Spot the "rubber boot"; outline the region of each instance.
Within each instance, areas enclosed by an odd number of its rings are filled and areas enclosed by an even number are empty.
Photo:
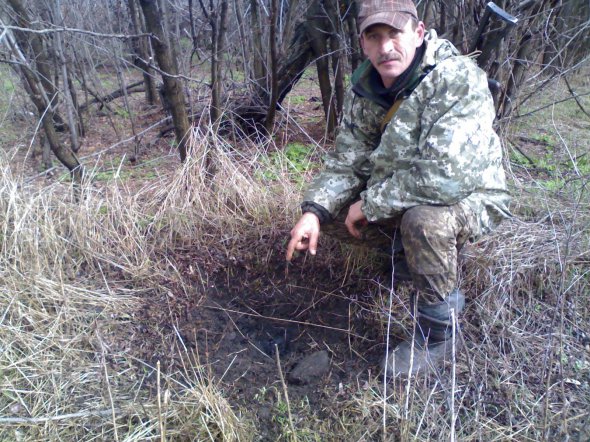
[[[384,362],[384,368],[388,377],[403,377],[412,376],[425,370],[439,367],[452,355],[452,324],[451,309],[455,310],[455,317],[464,309],[465,297],[459,290],[454,290],[445,300],[438,303],[418,306],[417,315],[413,336],[408,340],[401,343],[388,355]]]

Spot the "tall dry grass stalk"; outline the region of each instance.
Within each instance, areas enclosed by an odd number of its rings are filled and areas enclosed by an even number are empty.
[[[114,352],[109,346],[112,328],[128,321],[138,303],[159,289],[158,282],[167,270],[164,262],[155,257],[179,241],[198,239],[195,244],[206,249],[208,241],[222,240],[230,243],[245,225],[268,222],[270,194],[250,179],[245,168],[255,166],[234,160],[228,147],[216,137],[196,133],[191,144],[193,154],[181,168],[138,190],[130,191],[124,181],[116,179],[101,187],[87,183],[81,190],[81,201],[75,202],[69,184],[51,184],[38,189],[13,174],[9,160],[0,157],[0,381],[0,439],[29,441],[48,440],[145,440],[162,437],[162,429],[166,428],[166,440],[184,440],[188,435],[196,440],[249,440],[244,423],[184,349],[185,372],[180,374],[162,373],[145,361],[135,360],[123,351]],[[200,154],[208,150],[213,153],[218,173],[213,180],[203,178]],[[162,379],[157,398],[142,383],[157,370]],[[287,211],[281,208],[281,217],[286,218]]]

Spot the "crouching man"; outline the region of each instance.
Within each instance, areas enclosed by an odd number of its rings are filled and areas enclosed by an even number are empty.
[[[385,362],[389,376],[410,375],[433,365],[440,365],[448,353],[452,322],[452,309],[458,316],[466,301],[458,285],[458,252],[467,241],[474,241],[490,231],[503,219],[510,216],[500,141],[492,126],[495,113],[485,74],[471,58],[464,56],[448,41],[438,38],[434,31],[426,31],[412,0],[362,0],[359,13],[360,43],[367,60],[354,72],[335,143],[335,149],[326,159],[324,171],[316,177],[306,192],[301,206],[303,214],[292,230],[285,258],[290,261],[295,250],[316,254],[320,231],[331,233],[345,230],[350,239],[376,244],[375,238],[380,237],[399,253],[402,249],[414,289],[410,302],[415,320],[415,338],[401,343]]]

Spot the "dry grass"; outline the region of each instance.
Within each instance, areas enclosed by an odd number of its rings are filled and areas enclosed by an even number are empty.
[[[214,200],[206,201],[201,197],[207,193],[188,164],[166,183],[163,177],[159,182],[133,193],[125,191],[123,183],[115,180],[102,190],[89,186],[82,190],[83,198],[79,204],[72,200],[70,186],[58,184],[36,189],[12,174],[9,162],[4,157],[0,159],[0,240],[0,369],[2,373],[0,404],[0,440],[149,440],[167,436],[167,440],[183,440],[189,433],[199,440],[243,440],[245,426],[217,390],[218,386],[209,382],[198,367],[187,361],[185,372],[172,376],[143,361],[134,361],[124,353],[112,353],[108,342],[114,324],[129,321],[139,298],[159,289],[158,282],[166,270],[155,258],[157,250],[175,240],[178,235],[205,232],[204,224],[219,221],[212,215],[217,205],[240,195],[226,179],[223,192],[216,192]],[[155,393],[143,386],[145,378],[158,377],[158,387]],[[224,170],[238,186],[241,175],[235,170]],[[121,372],[113,372],[123,359],[128,367]],[[247,216],[248,207],[231,211]]]
[[[289,183],[287,169],[272,170],[277,179],[265,180],[263,172],[265,151],[243,142],[238,148],[203,128],[191,137],[191,157],[182,167],[148,182],[144,187],[131,191],[117,177],[100,188],[87,184],[81,202],[73,202],[68,184],[50,184],[37,189],[15,174],[8,158],[0,157],[0,414],[0,441],[90,440],[257,440],[252,414],[223,398],[224,383],[214,379],[180,338],[173,350],[185,369],[171,373],[154,360],[139,360],[122,343],[141,301],[166,289],[161,281],[172,280],[186,288],[184,278],[166,257],[166,253],[184,245],[198,248],[215,263],[218,253],[235,257],[248,248],[266,249],[263,240],[274,239],[287,232],[295,216],[300,191]],[[463,285],[470,299],[456,340],[466,342],[455,363],[436,374],[385,385],[377,375],[326,393],[328,405],[319,414],[302,404],[291,404],[294,416],[285,427],[284,440],[444,440],[489,441],[587,440],[590,405],[589,302],[590,293],[587,177],[579,177],[584,186],[551,192],[515,174],[512,178],[518,198],[514,209],[520,219],[505,223],[491,237],[465,250]],[[374,302],[368,307],[353,300],[350,308],[370,317],[385,332],[390,301],[395,322],[408,323],[407,287],[393,290],[373,286]],[[367,261],[353,254],[335,284],[350,277]],[[212,180],[205,172],[208,157],[217,167]],[[204,285],[209,277],[204,269],[197,268]]]

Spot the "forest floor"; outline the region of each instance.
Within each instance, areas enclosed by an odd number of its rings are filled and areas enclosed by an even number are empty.
[[[589,179],[588,140],[590,118],[584,117],[572,102],[548,125],[548,113],[515,121],[506,137],[512,190],[520,196],[513,207],[523,225],[511,222],[486,241],[465,247],[461,264],[468,300],[462,332],[467,351],[457,355],[458,363],[412,384],[419,397],[406,394],[407,383],[383,385],[380,365],[387,347],[403,337],[411,323],[407,308],[411,284],[392,282],[386,260],[366,250],[345,247],[323,238],[318,257],[298,256],[290,266],[283,259],[291,221],[295,221],[296,200],[274,224],[260,226],[257,219],[237,237],[218,231],[194,230],[205,238],[183,235],[165,247],[156,248],[151,260],[157,264],[153,290],[143,286],[132,308],[100,327],[101,345],[107,348],[106,362],[111,373],[120,373],[121,381],[133,371],[134,387],[161,401],[160,373],[170,379],[201,378],[214,385],[253,431],[252,440],[387,440],[440,438],[456,431],[466,440],[533,440],[541,435],[549,440],[588,440],[590,433],[588,410],[590,403],[590,318],[585,300],[589,299],[587,237],[580,236],[566,277],[550,256],[529,256],[525,262],[504,262],[511,247],[530,247],[529,255],[546,242],[541,236],[556,233],[555,218],[559,215],[563,224],[574,225],[565,195],[572,195],[571,184]],[[129,196],[150,185],[171,180],[180,167],[171,134],[152,143],[153,133],[144,134],[136,161],[129,160],[135,153],[129,142],[106,149],[132,134],[130,116],[116,111],[121,107],[115,103],[113,112],[95,110],[89,119],[80,157],[90,168],[96,192],[116,181]],[[323,151],[331,146],[323,135],[321,102],[312,78],[307,78],[291,93],[289,118],[283,118],[274,143],[265,148],[262,161],[273,161],[273,152],[301,145],[315,166],[301,166],[301,158],[292,159],[294,196],[311,176]],[[18,169],[41,188],[58,179],[68,180],[61,169],[40,176],[26,138],[4,119],[4,146],[17,144]],[[560,275],[568,280],[577,299],[569,297],[560,331],[569,350],[567,362],[558,350],[550,350],[552,330],[546,326],[566,303],[556,281]],[[135,131],[145,129],[163,117],[159,110],[141,105],[139,96],[133,97]],[[131,291],[142,282],[115,268],[109,274],[110,283]],[[540,232],[537,238],[515,243],[522,232]],[[549,365],[538,373],[525,372],[529,363]],[[562,386],[552,397],[545,386],[555,382]],[[560,211],[553,204],[560,200],[569,210]],[[414,407],[418,416],[409,419],[406,412]],[[546,426],[534,415],[544,412]],[[514,265],[510,278],[501,274]],[[192,440],[191,436],[179,434],[178,440]],[[389,303],[394,321],[388,324]],[[454,423],[435,428],[441,420]]]

